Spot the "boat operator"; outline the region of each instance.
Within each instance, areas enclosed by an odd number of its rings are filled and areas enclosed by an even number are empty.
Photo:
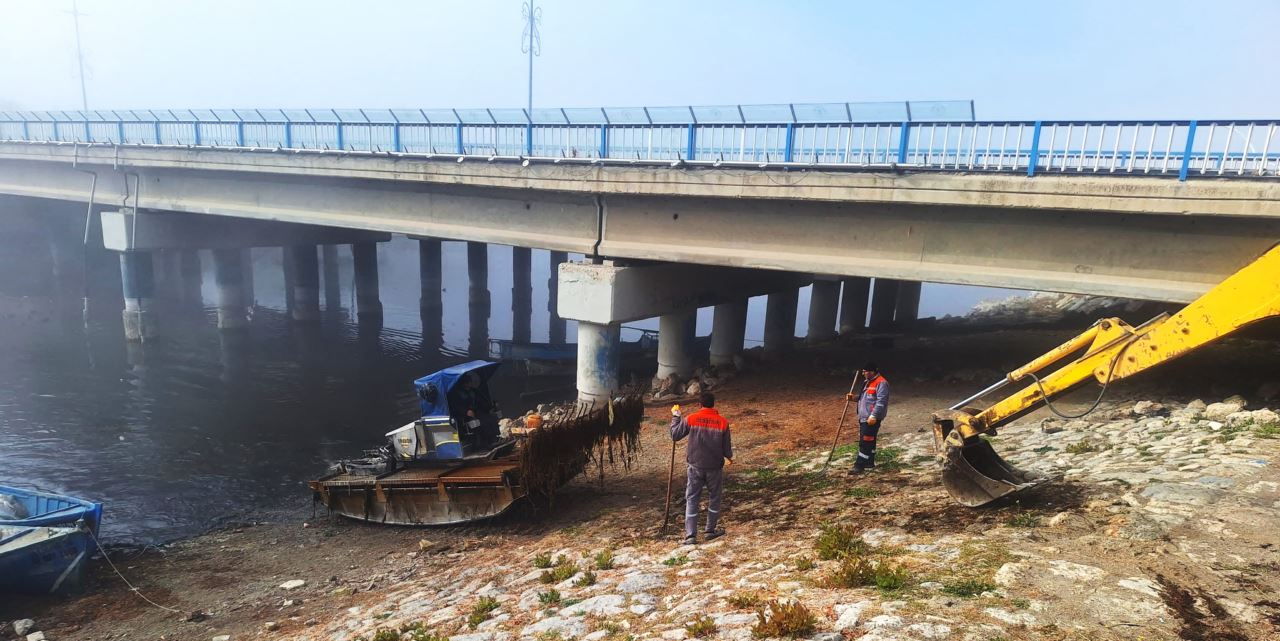
[[[449,406],[451,415],[459,429],[461,437],[465,445],[471,445],[480,450],[491,447],[498,441],[499,433],[498,420],[493,411],[495,406],[476,372],[469,372],[455,385],[448,395]]]

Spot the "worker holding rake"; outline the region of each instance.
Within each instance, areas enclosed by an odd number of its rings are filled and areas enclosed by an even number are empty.
[[[711,541],[724,535],[724,530],[718,527],[723,493],[723,466],[731,464],[733,455],[729,422],[714,409],[715,399],[713,394],[704,391],[699,399],[703,408],[683,418],[678,405],[672,408],[671,436],[674,443],[689,436],[689,442],[686,449],[688,468],[687,474],[684,545],[697,544],[697,526],[702,488],[706,487],[708,494],[708,512],[704,540]]]

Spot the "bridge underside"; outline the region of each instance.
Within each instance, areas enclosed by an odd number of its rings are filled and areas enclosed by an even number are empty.
[[[1136,179],[1018,179],[996,176],[903,176],[814,172],[734,172],[570,165],[521,167],[517,164],[412,160],[385,157],[167,149],[56,148],[0,144],[0,194],[88,201],[95,172],[94,202],[161,210],[276,221],[552,249],[619,258],[1055,291],[1184,302],[1192,299],[1269,248],[1280,236],[1276,183],[1174,183]]]

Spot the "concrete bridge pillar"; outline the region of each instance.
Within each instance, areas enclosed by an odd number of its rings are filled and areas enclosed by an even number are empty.
[[[876,277],[872,291],[870,317],[868,327],[873,330],[883,330],[889,328],[893,322],[899,285],[899,281]]]
[[[182,291],[181,296],[183,304],[200,310],[203,306],[202,288],[203,280],[202,267],[198,250],[190,249],[180,251],[179,264],[179,269]]]
[[[241,272],[243,275],[243,283],[244,299],[251,317],[254,306],[256,308],[256,293],[254,275],[253,247],[246,247],[240,252],[241,266]]]
[[[338,249],[336,245],[326,244],[321,248],[323,270],[324,290],[324,303],[326,312],[335,313],[341,310],[341,293]]]
[[[896,300],[894,326],[902,328],[909,328],[913,326],[918,317],[922,283],[914,281],[901,281],[899,287]]]
[[[154,316],[155,294],[154,271],[151,252],[131,250],[120,252],[120,261],[124,307],[122,315],[126,339],[130,341],[142,341],[152,338],[156,335],[156,322]]]
[[[292,247],[286,254],[292,269],[292,319],[299,322],[317,322],[320,317],[320,280],[319,263],[316,245],[298,245]]]
[[[808,329],[806,337],[806,342],[811,344],[825,342],[835,338],[840,289],[840,282],[836,280],[815,279],[812,285],[808,321]]]
[[[437,345],[442,341],[443,321],[442,282],[442,244],[439,239],[429,238],[420,238],[419,244],[420,300],[420,312],[424,342],[428,345]]]
[[[766,309],[764,333],[764,352],[769,353],[780,353],[788,351],[794,348],[795,328],[798,300],[798,289],[788,287],[788,289],[768,294]]]
[[[620,325],[615,323],[604,324],[582,321],[577,323],[577,343],[578,347],[577,368],[577,380],[578,400],[579,404],[600,406],[607,402],[611,395],[619,389]]]
[[[531,339],[532,293],[532,282],[531,265],[532,254],[531,249],[523,247],[512,247],[512,256],[513,273],[512,284],[512,319],[513,323],[512,336],[513,341],[517,343],[528,343]]]
[[[217,302],[218,328],[225,330],[240,329],[248,326],[250,303],[246,296],[246,279],[245,268],[244,249],[214,249],[213,253],[217,294]]]
[[[659,318],[659,333],[657,378],[664,379],[674,375],[681,381],[687,381],[692,375],[695,368],[694,347],[696,324],[696,309],[663,315]]]
[[[871,278],[847,278],[842,280],[841,304],[839,318],[839,331],[840,335],[855,333],[865,328],[871,282]]]
[[[467,257],[469,288],[469,351],[473,356],[482,357],[488,355],[488,326],[491,310],[491,299],[488,287],[488,257],[486,244],[477,242],[467,242]]]
[[[748,301],[744,299],[734,302],[721,304],[714,307],[710,352],[710,363],[714,366],[735,366],[735,360],[741,352],[744,344],[748,305]]]
[[[557,309],[559,288],[559,281],[558,277],[559,267],[562,263],[568,262],[568,252],[551,251],[549,256],[550,262],[550,270],[548,284],[549,338],[550,342],[554,344],[562,344],[566,341],[567,321],[559,316]]]
[[[357,319],[372,322],[380,322],[383,312],[379,291],[379,282],[377,258],[377,242],[358,242],[351,245],[355,275],[356,307]]]

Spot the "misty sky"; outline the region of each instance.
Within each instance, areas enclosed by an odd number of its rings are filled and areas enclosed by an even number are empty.
[[[543,50],[535,69],[535,106],[603,106],[952,99],[976,99],[978,118],[1231,118],[1276,116],[1280,87],[1274,74],[1280,2],[959,2],[833,2],[544,0]],[[521,52],[521,0],[416,1],[242,0],[80,0],[90,108],[205,107],[520,107],[525,103],[526,61]],[[70,0],[0,0],[0,108],[74,109],[80,106]]]

